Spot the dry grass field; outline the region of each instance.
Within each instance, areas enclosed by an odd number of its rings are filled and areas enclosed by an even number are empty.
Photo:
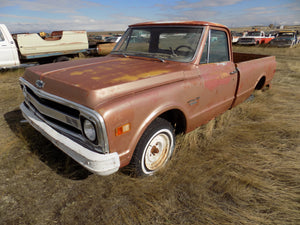
[[[245,102],[191,133],[177,137],[177,146],[174,156],[167,167],[152,177],[140,178],[132,178],[121,171],[106,178],[91,174],[65,155],[26,123],[20,123],[22,117],[18,106],[24,100],[17,81],[24,70],[10,71],[0,74],[0,224],[153,224],[296,224],[300,224],[300,46],[289,49],[254,47],[235,47],[235,51],[276,55],[278,64],[272,88],[264,92],[256,92],[253,99]]]

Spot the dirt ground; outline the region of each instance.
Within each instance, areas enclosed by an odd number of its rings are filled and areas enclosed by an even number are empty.
[[[22,122],[19,106],[23,98],[17,79],[22,76],[23,70],[3,72],[0,76],[0,224],[300,224],[300,72],[300,47],[287,49],[256,47],[235,47],[235,51],[276,55],[278,64],[272,87],[269,91],[255,93],[254,98],[245,102],[191,133],[177,137],[177,145],[174,156],[166,167],[154,176],[143,178],[133,178],[121,172],[105,177],[101,177],[88,172],[58,149],[27,124]]]

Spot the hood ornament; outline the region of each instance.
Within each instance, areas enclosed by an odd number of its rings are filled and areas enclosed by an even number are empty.
[[[41,80],[37,80],[35,84],[37,88],[42,89],[44,87],[45,83]]]

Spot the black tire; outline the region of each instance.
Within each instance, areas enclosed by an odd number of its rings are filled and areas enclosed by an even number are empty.
[[[134,152],[130,165],[133,175],[140,176],[144,176],[151,175],[163,167],[166,163],[171,157],[173,153],[175,145],[175,138],[174,129],[170,123],[164,119],[158,118],[153,121],[145,131],[138,143]]]
[[[69,58],[66,56],[61,56],[57,58],[54,60],[54,63],[57,62],[69,61]]]

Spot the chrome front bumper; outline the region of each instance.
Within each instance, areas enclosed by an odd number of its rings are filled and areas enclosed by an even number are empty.
[[[24,117],[31,125],[60,149],[84,167],[93,173],[104,176],[109,175],[119,170],[120,165],[120,161],[118,153],[103,154],[91,151],[91,150],[84,147],[69,138],[58,132],[39,118],[32,112],[22,103],[20,106],[20,108]]]

